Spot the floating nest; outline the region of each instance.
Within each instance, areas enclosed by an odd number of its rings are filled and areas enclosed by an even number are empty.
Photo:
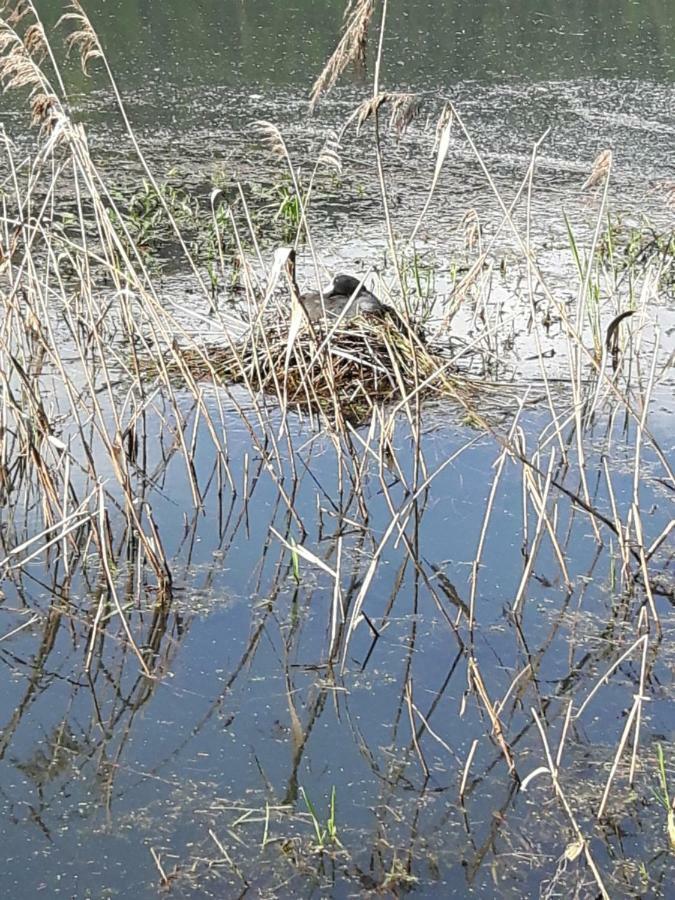
[[[218,346],[200,350],[174,348],[169,367],[188,371],[194,379],[246,384],[251,390],[276,396],[281,404],[324,414],[333,419],[339,416],[354,423],[368,421],[375,405],[401,403],[417,398],[444,397],[459,400],[466,409],[475,393],[477,385],[453,372],[449,360],[432,351],[416,331],[403,328],[386,318],[359,316],[333,326],[304,326],[296,335],[290,336],[288,321],[276,321],[252,330],[247,338],[235,346]]]

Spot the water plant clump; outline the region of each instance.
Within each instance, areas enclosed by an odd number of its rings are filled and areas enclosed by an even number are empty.
[[[297,238],[301,204],[288,178],[283,176],[271,185],[251,180],[244,185],[219,176],[207,195],[203,186],[197,189],[176,173],[170,173],[164,181],[153,184],[146,179],[135,191],[116,189],[110,193],[115,204],[109,207],[108,213],[121,241],[126,244],[127,252],[140,251],[146,264],[156,268],[176,267],[181,265],[181,248],[174,228],[178,226],[194,259],[214,273],[218,273],[220,260],[225,259],[231,271],[237,255],[237,245],[232,220],[242,212],[247,215],[255,231],[254,235],[239,235],[247,252],[252,249],[257,238],[284,243]]]
[[[629,275],[635,272],[639,272],[650,266],[658,268],[660,284],[671,292],[675,287],[675,228],[663,230],[646,221],[640,224],[628,224],[619,217],[610,220],[598,248],[601,259],[609,264],[617,271]]]

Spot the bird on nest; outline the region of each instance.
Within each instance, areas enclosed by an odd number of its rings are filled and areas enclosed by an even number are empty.
[[[296,277],[296,254],[293,248],[281,252],[286,256],[284,266],[293,299],[300,306],[308,320],[313,324],[318,324],[328,319],[350,319],[360,316],[373,316],[381,318],[389,318],[400,328],[404,327],[402,321],[394,309],[380,301],[378,297],[365,287],[362,280],[348,274],[337,274],[332,280],[329,286],[321,291],[315,290],[301,293],[298,287]]]

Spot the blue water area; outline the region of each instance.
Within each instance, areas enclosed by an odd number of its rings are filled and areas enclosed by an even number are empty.
[[[513,691],[500,714],[522,778],[543,763],[543,752],[532,710],[543,716],[550,740],[558,740],[569,700],[578,707],[634,631],[642,591],[621,593],[611,540],[597,545],[587,517],[559,498],[556,516],[573,590],[564,588],[552,544],[542,548],[525,592],[521,617],[510,612],[524,567],[521,467],[508,462],[499,485],[479,571],[473,644],[460,611],[469,602],[471,571],[500,447],[458,422],[457,411],[432,409],[422,444],[428,474],[469,443],[415,501],[391,471],[369,467],[362,495],[369,505],[366,522],[338,476],[339,459],[332,441],[290,417],[296,483],[288,459],[274,464],[272,479],[241,420],[228,419],[229,476],[214,477],[217,458],[205,427],[197,431],[193,465],[203,504],[195,513],[183,459],[176,453],[147,495],[174,574],[174,591],[161,605],[156,589],[133,589],[133,548],[128,546],[129,570],[116,576],[119,601],[131,605],[127,621],[153,675],[144,678],[110,604],[93,650],[89,678],[84,670],[93,611],[100,597],[96,555],[66,586],[58,565],[39,558],[5,588],[3,634],[37,613],[38,621],[0,645],[7,686],[2,699],[3,736],[0,775],[7,811],[2,824],[6,879],[13,896],[155,896],[162,878],[150,852],[155,851],[178,896],[238,896],[241,890],[303,897],[312,888],[339,897],[387,883],[393,869],[422,896],[489,895],[497,871],[502,896],[534,891],[562,853],[559,813],[544,810],[552,795],[544,777],[519,794],[476,693],[467,693],[467,659],[471,645],[485,690],[496,704],[529,661],[537,671]],[[586,784],[586,795],[596,804],[639,677],[639,656],[632,656],[615,672],[566,739],[565,777]],[[276,534],[295,540],[333,568],[336,564],[336,533],[342,532],[340,582],[348,615],[391,516],[410,505],[404,535],[391,533],[362,607],[379,636],[362,620],[347,645],[343,626],[339,653],[329,660],[334,579],[300,557],[295,578],[291,554]],[[672,731],[666,652],[653,660],[641,743],[647,754]],[[622,805],[631,837],[620,845],[623,860],[651,858],[661,841],[646,773],[638,802],[649,805],[653,818],[638,831]],[[325,821],[334,787],[341,851],[319,855],[302,790]],[[614,497],[622,515],[631,506],[631,446],[617,439],[612,466]],[[655,537],[668,521],[669,500],[648,477],[642,489],[654,494],[645,526]],[[409,428],[402,423],[393,441],[406,478],[412,477],[414,459]],[[304,536],[280,497],[278,477],[292,490],[293,509],[306,528]],[[473,740],[477,740],[463,809],[457,794]],[[536,862],[524,870],[513,859],[514,846],[528,847]],[[667,641],[673,625],[669,607],[656,597]],[[149,472],[162,457],[156,440],[147,444]],[[533,435],[544,419],[534,412],[523,425]],[[598,485],[593,502],[607,510],[608,496]],[[123,541],[123,516],[112,530]],[[209,833],[210,829],[226,849],[229,863]],[[646,473],[656,463],[645,454]]]

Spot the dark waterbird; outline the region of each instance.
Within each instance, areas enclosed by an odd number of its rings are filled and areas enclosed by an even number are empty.
[[[402,323],[397,313],[390,307],[383,303],[371,292],[366,289],[356,277],[340,273],[334,277],[329,287],[323,290],[323,295],[318,291],[310,291],[301,294],[298,288],[295,273],[295,250],[289,250],[286,262],[286,267],[292,291],[312,323],[318,323],[326,317],[349,319],[362,315],[382,317],[388,316],[400,327]]]

